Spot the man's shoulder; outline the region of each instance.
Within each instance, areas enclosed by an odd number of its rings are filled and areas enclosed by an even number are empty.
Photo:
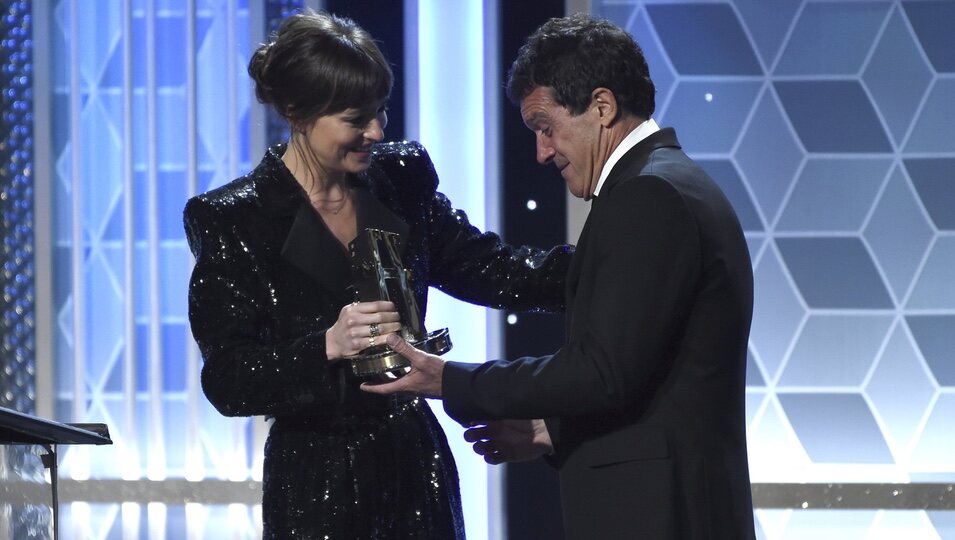
[[[681,198],[684,189],[676,175],[664,170],[657,170],[656,172],[642,171],[635,174],[623,176],[599,196],[608,200],[607,207],[621,211],[625,211],[638,201],[642,203],[648,199],[652,200],[667,199],[674,197]]]

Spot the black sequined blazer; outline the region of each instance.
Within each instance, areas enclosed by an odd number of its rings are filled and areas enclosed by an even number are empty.
[[[226,416],[266,416],[275,418],[266,447],[263,512],[266,537],[393,538],[460,538],[463,534],[456,470],[445,439],[427,405],[417,400],[404,403],[359,391],[337,363],[329,364],[325,355],[325,331],[335,322],[342,307],[351,301],[348,255],[309,203],[305,193],[280,159],[283,146],[270,149],[252,173],[188,201],[183,215],[188,241],[196,260],[189,291],[189,315],[193,333],[203,355],[202,388],[214,407]],[[437,176],[424,148],[413,141],[377,145],[368,171],[352,178],[359,230],[370,227],[398,232],[404,240],[402,258],[413,277],[413,289],[424,318],[429,285],[471,303],[517,310],[563,310],[564,279],[573,248],[561,247],[547,251],[506,246],[496,234],[479,232],[437,189]]]

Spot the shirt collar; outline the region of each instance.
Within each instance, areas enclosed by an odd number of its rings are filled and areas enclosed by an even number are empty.
[[[631,149],[644,139],[661,129],[652,118],[642,123],[630,132],[613,151],[603,166],[593,195],[597,196],[615,164]]]

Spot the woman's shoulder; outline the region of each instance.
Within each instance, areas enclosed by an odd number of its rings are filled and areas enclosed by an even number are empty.
[[[257,196],[253,176],[251,173],[221,186],[217,187],[188,199],[184,212],[186,217],[202,218],[204,215],[213,214],[221,216],[230,214],[234,212],[241,212],[242,208],[252,206]]]
[[[269,149],[259,164],[248,173],[228,183],[211,189],[190,199],[187,203],[185,210],[187,218],[191,212],[211,212],[221,216],[230,215],[242,216],[261,208],[283,210],[287,207],[296,209],[301,200],[301,188],[292,180],[284,176],[288,174],[284,169],[279,156],[283,147],[279,146]]]
[[[382,175],[398,188],[406,186],[416,188],[417,190],[434,191],[438,183],[436,171],[425,147],[418,141],[405,141],[376,144],[373,150],[373,161],[369,173],[372,178]]]
[[[384,159],[402,159],[402,158],[414,160],[423,158],[430,161],[425,148],[420,142],[411,140],[402,140],[400,141],[392,141],[375,144],[372,150],[374,157],[379,160]]]

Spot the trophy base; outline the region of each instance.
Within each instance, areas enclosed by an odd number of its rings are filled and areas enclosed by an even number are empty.
[[[363,353],[350,358],[352,371],[355,376],[365,380],[375,380],[380,381],[397,379],[409,372],[411,368],[410,363],[407,359],[396,352],[386,348],[380,352],[367,354]],[[412,346],[430,354],[439,355],[446,353],[452,346],[448,330],[445,328],[428,333],[426,337],[418,341],[410,342]]]

